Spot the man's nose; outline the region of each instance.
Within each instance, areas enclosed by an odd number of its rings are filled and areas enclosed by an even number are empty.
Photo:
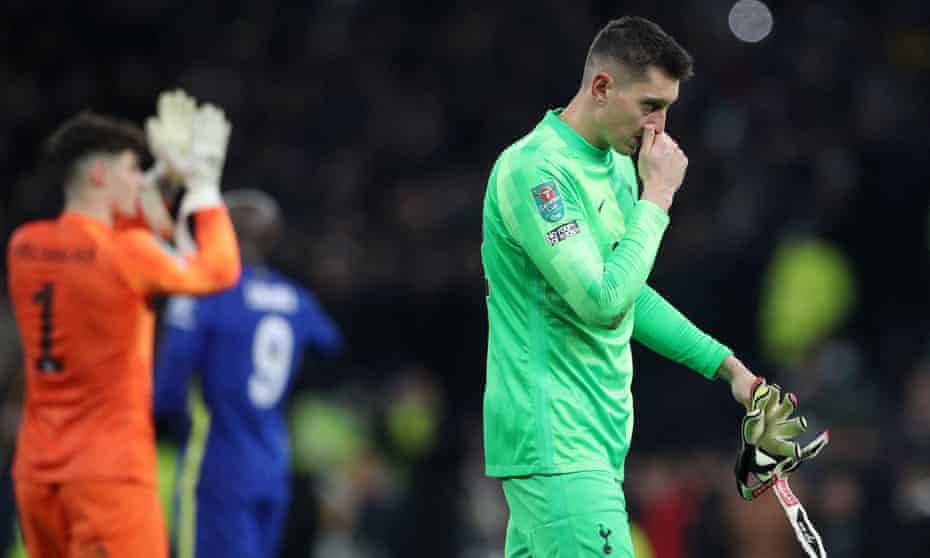
[[[667,114],[664,109],[652,113],[647,116],[644,125],[650,125],[654,127],[657,133],[663,133],[665,127]]]

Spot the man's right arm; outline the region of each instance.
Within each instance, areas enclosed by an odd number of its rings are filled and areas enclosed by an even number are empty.
[[[167,293],[205,295],[231,288],[238,280],[241,270],[240,256],[234,231],[225,207],[217,206],[194,213],[197,251],[182,257],[174,253],[151,234],[141,229],[126,231],[118,235],[118,262],[125,277],[135,291],[142,294]]]
[[[501,216],[511,236],[519,244],[552,287],[587,324],[602,327],[616,327],[634,302],[645,282],[654,262],[660,242],[668,223],[668,216],[661,208],[648,201],[639,202],[626,218],[626,232],[605,259],[590,229],[590,224],[572,186],[548,169],[511,167],[504,163],[497,170],[495,178]],[[564,206],[564,212],[557,208],[558,203]],[[549,197],[550,201],[540,199],[541,195]],[[545,203],[555,204],[546,209]]]

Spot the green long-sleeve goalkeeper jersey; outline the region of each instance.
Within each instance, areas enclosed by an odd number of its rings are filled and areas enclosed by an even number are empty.
[[[604,470],[622,476],[633,427],[631,335],[654,350],[711,378],[730,350],[694,326],[645,283],[669,219],[661,209],[648,201],[637,201],[635,170],[629,157],[590,145],[559,118],[560,111],[549,111],[532,132],[503,151],[491,172],[484,204],[482,257],[488,288],[487,300],[489,335],[484,411],[486,473],[498,477]]]

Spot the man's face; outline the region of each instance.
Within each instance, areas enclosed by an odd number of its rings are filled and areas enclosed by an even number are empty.
[[[126,150],[108,160],[106,166],[105,179],[104,183],[108,193],[114,213],[122,216],[131,217],[136,214],[138,207],[138,201],[141,190],[144,186],[144,177],[140,168],[137,155],[132,150]]]
[[[622,154],[631,155],[639,148],[644,128],[650,125],[659,133],[665,130],[668,107],[677,100],[679,92],[679,81],[670,77],[662,70],[654,66],[649,66],[643,76],[630,76],[625,68],[620,68],[611,75],[606,72],[599,72],[594,78],[592,85],[602,101],[602,106],[598,116],[598,135],[606,143]],[[601,74],[606,76],[598,81]]]

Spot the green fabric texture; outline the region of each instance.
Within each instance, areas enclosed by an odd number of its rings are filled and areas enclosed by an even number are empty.
[[[506,558],[593,558],[607,555],[628,558],[634,557],[625,499],[620,484],[611,473],[594,471],[555,475],[537,475],[529,477],[505,479],[503,489],[511,515],[508,525],[505,552]]]
[[[717,371],[725,359],[734,352],[698,328],[652,288],[647,285],[642,290],[636,302],[633,338],[652,350],[665,357],[698,372],[708,379],[715,379]]]

